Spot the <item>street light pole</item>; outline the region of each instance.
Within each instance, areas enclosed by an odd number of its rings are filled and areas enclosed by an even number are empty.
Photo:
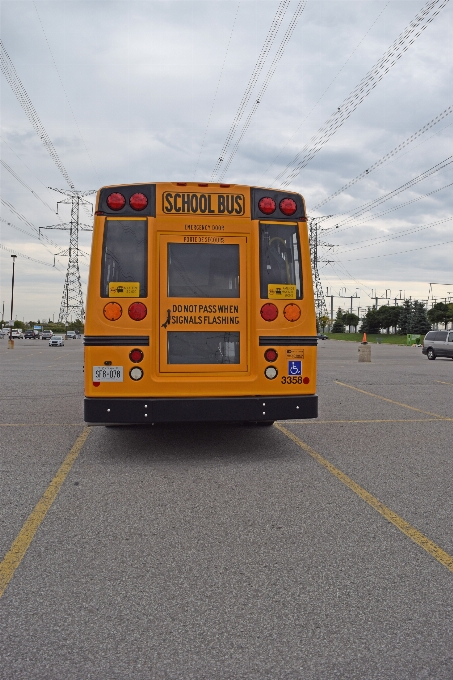
[[[10,336],[8,344],[8,349],[14,349],[14,343],[12,339],[13,317],[13,312],[14,292],[15,270],[15,265],[16,255],[11,255],[11,258],[13,258],[12,277],[12,284],[11,303],[10,332]]]

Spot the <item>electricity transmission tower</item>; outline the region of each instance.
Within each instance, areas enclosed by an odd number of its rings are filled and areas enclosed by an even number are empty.
[[[332,261],[319,257],[318,248],[321,246],[332,248],[333,246],[319,240],[320,222],[330,216],[325,217],[309,218],[309,240],[314,283],[315,310],[317,319],[327,314],[327,308],[318,267],[319,263],[328,264]]]
[[[74,189],[65,190],[53,189],[66,196],[66,200],[57,201],[57,214],[59,204],[71,204],[70,222],[57,225],[43,227],[39,229],[49,229],[69,231],[69,247],[57,254],[61,256],[68,256],[68,264],[59,313],[58,321],[67,324],[69,316],[84,321],[85,313],[78,258],[80,250],[78,245],[79,231],[92,231],[92,226],[79,223],[79,214],[81,205],[89,206],[92,210],[92,204],[84,197],[94,193],[94,191],[78,191]]]

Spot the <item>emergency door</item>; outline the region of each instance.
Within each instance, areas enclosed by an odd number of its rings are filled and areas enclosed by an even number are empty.
[[[247,236],[234,237],[207,235],[173,235],[160,235],[160,287],[159,300],[160,372],[198,373],[247,372],[247,351],[246,258]]]

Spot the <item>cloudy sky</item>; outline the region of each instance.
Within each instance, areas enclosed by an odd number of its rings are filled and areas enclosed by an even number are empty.
[[[114,183],[224,179],[230,182],[290,188],[305,195],[309,215],[319,217],[322,262],[320,271],[325,293],[357,296],[353,308],[368,306],[372,295],[427,299],[431,282],[452,284],[432,286],[437,299],[453,294],[453,256],[452,201],[453,171],[452,4],[446,0],[307,0],[216,0],[142,1],[17,0],[0,2],[2,43],[68,175],[80,191]],[[5,77],[1,74],[1,299],[8,319],[11,293],[11,251],[17,252],[14,317],[25,320],[58,317],[67,260],[62,254],[69,240],[66,232],[46,231],[47,239],[36,239],[38,228],[69,220],[69,206],[55,204],[63,197],[47,187],[65,189],[69,186],[36,133]],[[89,257],[81,256],[81,274],[85,292]],[[90,233],[81,233],[81,250],[90,253]],[[234,135],[225,150],[225,142],[235,120]],[[88,210],[81,217],[88,225],[91,220]],[[336,297],[334,306],[351,304]]]

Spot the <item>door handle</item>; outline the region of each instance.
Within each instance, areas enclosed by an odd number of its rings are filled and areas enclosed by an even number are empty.
[[[169,308],[167,311],[167,317],[165,321],[162,325],[162,326],[165,330],[166,328],[170,323],[171,316],[170,318],[171,311]]]

